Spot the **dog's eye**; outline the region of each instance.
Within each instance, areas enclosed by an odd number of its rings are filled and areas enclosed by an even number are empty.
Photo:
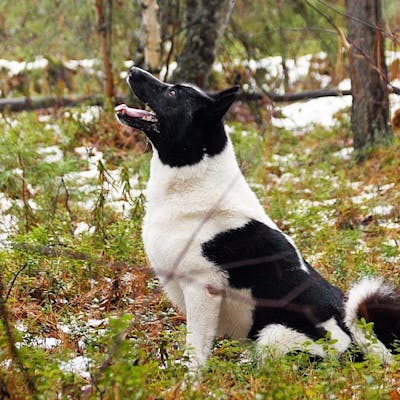
[[[168,92],[168,95],[172,97],[176,97],[176,93],[177,94],[176,90],[172,89]]]

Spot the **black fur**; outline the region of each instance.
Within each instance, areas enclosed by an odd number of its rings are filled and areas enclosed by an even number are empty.
[[[128,78],[128,83],[138,98],[150,106],[157,116],[157,122],[142,121],[119,113],[118,118],[124,123],[144,131],[157,150],[160,158],[163,163],[172,167],[178,167],[197,164],[205,155],[212,156],[220,153],[228,142],[223,124],[222,117],[236,98],[238,87],[233,87],[223,91],[212,94],[204,92],[193,86],[182,84],[171,85],[160,81],[144,70],[135,67],[130,70]]]
[[[294,248],[282,233],[258,221],[252,220],[243,227],[218,234],[210,241],[203,244],[203,255],[208,259],[227,271],[231,286],[238,288],[249,288],[257,302],[253,317],[253,325],[249,333],[249,338],[255,338],[261,329],[271,323],[283,324],[306,334],[311,338],[316,339],[324,337],[327,332],[316,325],[333,317],[337,320],[341,321],[343,297],[341,291],[327,282],[311,267],[306,263],[309,273],[300,268],[299,258]]]
[[[395,345],[399,346],[400,342],[395,342],[400,340],[400,290],[392,289],[386,293],[378,292],[368,297],[362,302],[360,303],[357,317],[360,319],[363,318],[368,322],[374,322],[374,332],[382,343],[387,347],[395,351]]]

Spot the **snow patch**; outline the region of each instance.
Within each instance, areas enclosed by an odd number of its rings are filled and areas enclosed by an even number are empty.
[[[25,61],[20,62],[18,61],[12,61],[4,59],[0,59],[0,68],[4,68],[4,69],[8,70],[8,75],[11,77],[20,73],[26,70],[30,71],[31,70],[39,69],[43,69],[47,67],[48,63],[47,59],[41,56],[37,56],[34,61],[29,62]]]
[[[74,70],[81,69],[86,73],[90,75],[102,76],[103,74],[101,70],[100,72],[100,61],[97,59],[83,59],[79,60],[70,60],[63,63],[66,67]]]
[[[400,223],[392,221],[378,221],[378,225],[387,229],[400,230]]]
[[[99,151],[94,147],[88,147],[83,146],[79,147],[75,147],[74,152],[78,154],[81,158],[82,159],[88,162],[89,166],[89,170],[96,170],[97,172],[98,162],[100,161],[104,164],[105,162],[103,156],[103,152]]]
[[[103,325],[108,325],[109,321],[108,318],[100,319],[90,319],[89,317],[88,322],[88,326],[93,327],[98,327]]]
[[[18,223],[17,218],[13,215],[9,213],[10,209],[12,208],[13,204],[12,200],[7,197],[4,193],[0,193],[0,247],[7,247],[7,240],[9,236],[17,231]]]
[[[282,171],[287,168],[292,168],[296,166],[296,156],[292,153],[282,155],[278,154],[273,154],[272,157],[272,162],[265,162],[265,166],[270,167],[279,166],[281,171]]]
[[[75,153],[88,162],[88,171],[83,171],[70,173],[65,175],[65,179],[69,182],[77,185],[77,190],[84,194],[95,196],[99,190],[99,186],[93,183],[93,179],[97,181],[99,176],[98,165],[99,161],[105,163],[103,153],[94,148],[89,148],[81,146],[74,149]],[[130,203],[127,200],[124,191],[124,184],[121,180],[121,169],[107,170],[106,175],[108,181],[104,183],[106,206],[111,208],[116,212],[128,217],[131,207]],[[138,183],[138,176],[136,175],[129,179],[129,184],[131,188],[129,195],[133,198],[139,196],[141,191],[134,189]],[[84,202],[77,202],[78,207],[88,210],[93,210],[96,203],[95,198],[89,198]],[[82,230],[87,228],[82,225]],[[79,229],[77,235],[81,233]]]
[[[340,150],[340,151],[333,153],[333,157],[334,156],[344,161],[348,161],[352,159],[353,151],[354,151],[353,147],[345,147]]]
[[[400,96],[396,94],[390,94],[389,96],[390,108],[391,114],[391,118],[393,118],[395,113],[399,108],[400,110]],[[400,85],[400,81],[398,81],[394,86],[398,87],[399,89]]]
[[[338,89],[342,91],[349,90],[351,90],[351,80],[348,78],[346,78],[338,84]]]
[[[78,222],[75,230],[74,231],[74,236],[78,238],[79,237],[83,234],[87,234],[92,235],[95,231],[95,227],[93,226],[89,226],[86,222],[82,221],[80,222]]]
[[[102,109],[100,106],[89,106],[85,111],[81,112],[73,112],[72,114],[72,118],[82,124],[87,125],[93,124],[99,120]]]
[[[25,335],[22,342],[18,342],[17,341],[16,346],[18,349],[22,347],[28,346],[29,347],[37,347],[41,348],[45,350],[51,350],[59,346],[62,342],[61,340],[53,337],[44,338],[36,337],[32,337],[28,334],[26,335]]]
[[[376,197],[378,195],[375,193],[362,193],[362,194],[355,196],[354,195],[351,199],[354,204],[361,204]]]
[[[56,135],[61,137],[62,131],[59,125],[55,124],[51,124],[47,123],[44,127],[45,130],[51,131]]]
[[[372,210],[372,214],[377,215],[390,215],[394,207],[391,205],[377,205],[379,206],[375,206]]]
[[[387,239],[383,244],[390,247],[400,247],[400,241],[395,239]]]
[[[96,204],[96,201],[93,199],[87,199],[84,201],[79,201],[76,203],[79,208],[89,211],[92,211],[94,208]]]
[[[4,193],[0,193],[0,212],[7,211],[11,208],[13,204],[11,200],[8,198],[7,197]]]
[[[285,65],[289,80],[289,86],[293,86],[299,80],[311,74],[315,79],[321,83],[321,87],[327,86],[331,79],[327,75],[323,75],[309,69],[319,63],[314,63],[313,59],[326,59],[327,55],[325,52],[321,52],[314,55],[310,54],[299,57],[296,59],[289,59],[285,60]],[[265,81],[283,81],[284,72],[283,69],[281,56],[272,56],[256,60],[252,59],[248,60],[241,60],[237,59],[232,62],[236,66],[246,67],[253,73],[261,69],[265,69]],[[279,93],[284,93],[283,83],[276,91]],[[217,64],[214,69],[218,71],[222,68]],[[266,91],[271,89],[265,85]]]
[[[39,154],[43,156],[42,161],[48,163],[53,163],[58,162],[63,160],[63,153],[61,149],[57,146],[49,146],[44,148],[40,148],[37,150]]]
[[[58,329],[65,334],[72,334],[72,330],[67,324],[61,323],[57,323],[57,329]]]
[[[285,118],[272,118],[272,122],[273,126],[292,131],[300,130],[314,124],[318,124],[326,127],[330,127],[334,126],[335,122],[334,116],[338,111],[351,105],[352,97],[350,96],[344,96],[340,97],[329,97],[314,99],[304,102],[299,102],[291,104],[287,106],[281,107],[281,111]]]
[[[354,204],[361,204],[376,197],[381,194],[384,194],[395,186],[395,183],[387,183],[389,184],[379,185],[366,185],[364,188],[364,192],[356,196],[353,196],[351,199]],[[358,184],[357,182],[352,182],[351,187],[357,188]]]
[[[24,321],[18,320],[15,325],[15,329],[19,330],[18,331],[23,333],[28,331],[28,328]]]
[[[78,356],[68,361],[62,362],[59,365],[61,370],[65,372],[79,375],[83,378],[89,380],[91,376],[89,371],[92,361],[91,359],[85,356]]]
[[[127,218],[131,215],[130,212],[132,207],[130,203],[128,201],[122,200],[117,200],[119,201],[115,201],[107,202],[105,205],[122,216],[123,218]]]

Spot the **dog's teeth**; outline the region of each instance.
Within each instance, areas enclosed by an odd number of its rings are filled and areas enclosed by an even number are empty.
[[[155,122],[156,118],[152,115],[147,115],[142,118],[142,119],[149,122]]]

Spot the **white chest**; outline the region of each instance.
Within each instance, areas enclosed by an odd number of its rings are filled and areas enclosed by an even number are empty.
[[[219,287],[225,294],[221,307],[218,332],[236,337],[246,336],[251,324],[253,305],[250,292],[237,290],[229,287],[226,273],[202,255],[202,244],[212,239],[219,233],[244,226],[252,219],[264,222],[275,229],[276,225],[267,216],[255,195],[248,186],[237,164],[230,141],[227,147],[220,155],[202,161],[194,166],[175,168],[162,165],[155,151],[151,165],[151,175],[147,188],[147,207],[143,227],[143,239],[146,253],[151,264],[169,298],[185,314],[188,302],[183,293],[191,286],[195,289],[190,292],[197,294],[197,289],[202,290],[210,285]],[[244,297],[246,301],[238,301]]]

